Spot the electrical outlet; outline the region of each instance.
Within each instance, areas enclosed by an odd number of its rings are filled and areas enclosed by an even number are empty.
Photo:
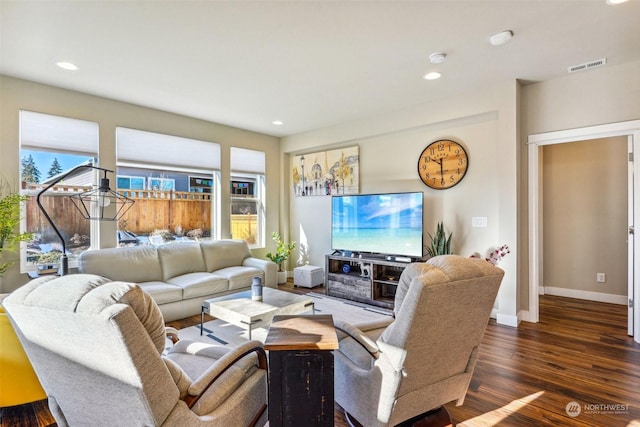
[[[605,273],[597,273],[596,278],[597,282],[601,283],[605,283]]]

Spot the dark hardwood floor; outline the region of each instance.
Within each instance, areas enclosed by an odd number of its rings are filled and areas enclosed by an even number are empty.
[[[548,296],[540,296],[540,322],[536,324],[522,322],[519,328],[504,327],[490,320],[483,340],[479,360],[464,404],[457,408],[453,402],[446,406],[455,424],[462,426],[566,426],[621,427],[640,426],[640,347],[626,333],[627,310],[624,306]],[[46,400],[32,404],[0,408],[0,427],[49,426],[55,423],[47,408]],[[179,328],[199,322],[199,315],[169,324]],[[335,410],[335,426],[342,427],[348,425],[339,407]],[[280,287],[291,292],[308,292],[308,288],[294,288],[290,283]],[[574,417],[567,416],[567,407],[580,408],[580,413]],[[314,292],[322,292],[322,288],[315,288]]]

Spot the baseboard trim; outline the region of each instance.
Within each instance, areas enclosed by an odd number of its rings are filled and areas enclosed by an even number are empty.
[[[524,321],[527,322],[536,323],[537,321],[533,319],[529,310],[521,310],[519,314],[519,316],[523,322]]]
[[[497,313],[496,318],[496,322],[501,325],[514,327],[518,327],[519,323],[520,323],[520,319],[518,315],[507,315],[499,313]]]
[[[543,292],[544,295],[549,295],[573,298],[622,305],[627,305],[628,301],[628,297],[625,295],[619,295],[602,293],[598,292],[579,290],[555,287],[544,287]]]

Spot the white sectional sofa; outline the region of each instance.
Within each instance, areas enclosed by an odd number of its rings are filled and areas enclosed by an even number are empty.
[[[151,245],[120,248],[103,249],[84,252],[79,259],[78,269],[80,273],[96,274],[112,280],[137,283],[152,296],[159,306],[166,321],[176,320],[200,313],[202,302],[207,299],[243,290],[250,289],[253,277],[258,276],[262,278],[264,286],[277,288],[277,265],[271,261],[254,258],[246,243],[241,240],[214,240],[198,242],[182,242],[156,246]]]

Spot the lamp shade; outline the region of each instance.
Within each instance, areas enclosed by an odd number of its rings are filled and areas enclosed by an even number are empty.
[[[122,218],[134,203],[134,201],[110,189],[109,178],[101,178],[99,188],[73,195],[69,197],[85,219],[105,221],[116,221]]]

